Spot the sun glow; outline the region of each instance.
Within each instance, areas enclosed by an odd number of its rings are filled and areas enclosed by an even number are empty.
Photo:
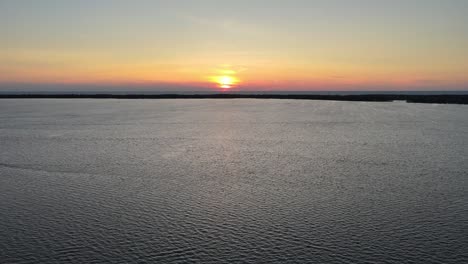
[[[232,76],[224,75],[222,76],[216,76],[214,79],[214,81],[218,84],[220,88],[225,89],[229,89],[239,82],[239,80]]]

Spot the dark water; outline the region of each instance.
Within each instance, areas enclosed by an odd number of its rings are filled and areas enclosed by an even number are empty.
[[[468,107],[457,105],[429,105],[398,103],[366,103],[318,101],[252,100],[0,100],[0,263],[184,263],[188,262],[213,263],[468,263]]]

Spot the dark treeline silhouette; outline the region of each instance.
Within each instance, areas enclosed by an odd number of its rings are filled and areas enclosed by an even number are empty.
[[[397,94],[371,94],[349,95],[321,95],[299,94],[231,94],[227,93],[225,94],[0,94],[0,99],[14,98],[19,99],[24,99],[33,98],[44,99],[48,98],[53,99],[243,99],[289,99],[312,100],[356,101],[380,102],[403,101],[414,103],[426,103],[449,104],[468,104],[468,94],[454,95],[419,95]]]

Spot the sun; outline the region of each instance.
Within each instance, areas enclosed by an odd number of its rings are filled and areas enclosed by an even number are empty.
[[[222,76],[218,76],[215,78],[215,82],[219,85],[220,88],[225,89],[229,89],[233,87],[237,82],[238,84],[238,79],[232,76],[224,75]]]
[[[221,88],[223,88],[228,89],[232,87],[233,83],[233,78],[229,76],[221,76],[218,81]]]
[[[221,68],[215,69],[213,69],[213,75],[207,77],[209,81],[214,87],[215,85],[218,89],[227,90],[231,89],[238,88],[239,83],[241,83],[241,80],[237,77],[238,72],[237,70],[231,69],[229,65],[222,65]]]

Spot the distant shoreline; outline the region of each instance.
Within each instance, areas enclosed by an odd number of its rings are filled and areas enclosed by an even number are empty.
[[[409,103],[453,104],[468,104],[468,94],[448,94],[426,95],[402,94],[373,94],[341,95],[323,95],[301,94],[244,94],[238,93],[232,94],[228,93],[224,94],[100,94],[59,94],[26,94],[22,94],[0,94],[0,99],[282,99],[305,100],[320,100],[343,101],[379,102],[405,101]]]

